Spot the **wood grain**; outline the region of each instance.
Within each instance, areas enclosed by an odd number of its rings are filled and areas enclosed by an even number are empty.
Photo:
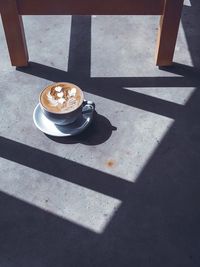
[[[164,2],[164,0],[18,0],[19,11],[21,15],[62,15],[66,14],[77,15],[158,15],[162,13]]]
[[[164,66],[171,65],[173,57],[177,36],[183,3],[183,0],[100,0],[24,0],[0,0],[0,10],[11,61],[12,65],[17,66],[26,66],[28,63],[28,55],[22,19],[21,15],[94,15],[92,14],[101,15],[161,15],[160,24],[157,41],[156,56],[156,64],[159,66]]]
[[[156,65],[161,66],[165,66],[172,65],[173,63],[173,57],[176,43],[179,26],[181,15],[183,4],[183,0],[165,0],[164,11],[163,9],[163,14],[160,19],[160,23],[157,41],[156,56]]]
[[[5,35],[9,52],[12,65],[15,66],[26,66],[28,63],[28,55],[23,24],[21,15],[18,14],[18,12],[16,0],[6,0],[5,2],[1,2],[1,14],[3,26],[4,27]]]

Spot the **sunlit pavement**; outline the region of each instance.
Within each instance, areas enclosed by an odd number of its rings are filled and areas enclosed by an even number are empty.
[[[154,57],[157,29],[159,17],[153,16],[28,16],[23,18],[29,51],[30,63],[28,68],[11,68],[2,25],[0,27],[0,67],[1,71],[0,78],[0,212],[0,267],[13,267],[108,266],[155,267],[200,266],[200,229],[200,179],[200,92],[200,45],[199,18],[200,4],[191,0],[185,3],[174,58],[174,67],[160,69],[155,66]],[[83,89],[86,99],[94,101],[96,105],[96,111],[92,125],[77,137],[57,138],[45,135],[35,127],[32,117],[33,111],[38,102],[39,93],[45,86],[56,81],[67,81],[75,83]]]

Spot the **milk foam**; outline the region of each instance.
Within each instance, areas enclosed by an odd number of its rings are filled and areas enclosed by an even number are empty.
[[[63,111],[65,110],[72,109],[78,105],[79,103],[77,98],[76,100],[77,90],[75,87],[69,88],[71,87],[61,86],[55,86],[57,87],[53,87],[47,91],[46,96],[47,96],[48,104],[49,105],[53,107],[57,107],[61,110]]]

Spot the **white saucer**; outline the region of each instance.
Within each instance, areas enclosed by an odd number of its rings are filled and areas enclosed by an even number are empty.
[[[58,125],[55,124],[46,117],[42,111],[39,103],[35,108],[33,114],[33,120],[37,128],[43,132],[44,133],[52,136],[61,137],[77,135],[78,134],[87,128],[91,122],[93,118],[93,114],[95,109],[95,107],[94,103],[90,101],[85,101],[87,102],[83,107],[82,112],[82,116],[79,117],[74,123],[67,125],[62,126]]]

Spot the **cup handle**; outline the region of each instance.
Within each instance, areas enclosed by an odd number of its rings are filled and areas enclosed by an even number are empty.
[[[95,103],[91,101],[85,100],[83,102],[83,107],[82,114],[88,113],[95,110]]]

